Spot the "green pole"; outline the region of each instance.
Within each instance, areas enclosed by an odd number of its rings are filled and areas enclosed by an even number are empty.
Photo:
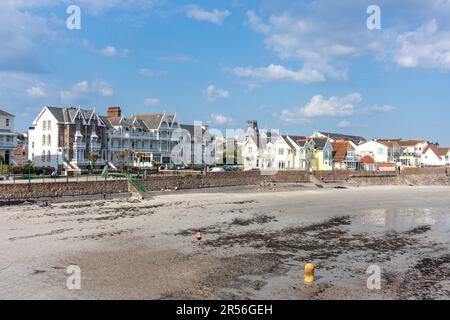
[[[28,182],[31,183],[31,160],[29,160],[28,163]]]

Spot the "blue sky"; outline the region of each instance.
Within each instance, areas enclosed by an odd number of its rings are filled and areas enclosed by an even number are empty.
[[[218,128],[243,128],[247,119],[256,119],[263,128],[272,128],[292,134],[311,134],[314,129],[362,135],[371,138],[422,138],[450,145],[449,123],[450,113],[450,0],[410,1],[328,1],[185,1],[141,0],[6,0],[0,13],[0,108],[15,113],[17,130],[26,130],[43,105],[95,107],[102,114],[109,105],[120,105],[127,116],[136,113],[176,112],[182,124],[198,120]],[[366,25],[367,7],[375,3],[381,8],[381,30],[369,30]],[[81,10],[81,30],[66,29],[67,10],[68,5],[78,5]]]

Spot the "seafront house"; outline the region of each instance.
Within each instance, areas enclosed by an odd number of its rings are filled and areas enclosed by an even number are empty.
[[[14,126],[15,116],[12,114],[2,110],[0,110],[0,162],[7,164],[11,164],[12,155],[17,145],[17,135],[14,131]]]
[[[421,167],[421,162],[422,154],[426,148],[429,142],[422,140],[405,140],[403,141],[399,141],[399,143],[401,150],[400,160],[402,167]]]
[[[312,166],[312,162],[314,158],[314,141],[306,137],[290,136],[289,137],[294,140],[298,147],[297,157],[297,161],[295,165],[299,170],[310,170]]]
[[[332,142],[333,154],[333,168],[339,170],[360,170],[360,157],[355,152],[355,146],[352,142],[346,141],[340,141],[336,142]]]
[[[86,110],[79,107],[71,107],[65,108],[45,106],[35,119],[29,129],[28,157],[37,167],[50,167],[60,171],[81,171],[91,166],[100,166],[105,165],[107,158],[107,127],[95,110],[95,109]]]
[[[440,147],[434,144],[429,144],[425,149],[423,153],[421,158],[421,162],[422,166],[441,166],[450,165],[449,157],[450,155],[450,148],[448,147]]]
[[[276,169],[281,170],[291,170],[296,168],[295,166],[298,155],[298,151],[300,148],[289,136],[285,135],[281,135],[275,142],[273,146],[274,154]]]
[[[365,156],[361,158],[361,163],[360,161],[361,166],[361,170],[370,171],[375,171],[378,169],[376,164],[373,158],[368,155],[365,155]]]
[[[320,171],[325,170],[323,171],[333,170],[333,151],[331,142],[330,138],[311,138],[314,143],[314,147],[312,163],[311,169],[316,171],[316,170]]]
[[[367,155],[371,157],[377,163],[394,163],[398,157],[399,158],[401,153],[401,149],[398,141],[388,140],[372,140],[357,146],[356,146],[355,150],[357,155],[363,157]]]

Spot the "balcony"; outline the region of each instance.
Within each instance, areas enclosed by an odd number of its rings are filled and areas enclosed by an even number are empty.
[[[83,142],[74,142],[73,147],[75,149],[86,149],[86,144]]]
[[[17,142],[8,142],[0,141],[0,148],[3,149],[15,149],[17,146]]]
[[[101,149],[101,143],[94,142],[96,143],[91,143],[89,144],[89,148],[93,150],[97,150]]]
[[[109,132],[109,136],[112,138],[129,139],[156,139],[156,135],[154,134],[145,133],[129,132],[120,132],[114,131],[116,132]]]

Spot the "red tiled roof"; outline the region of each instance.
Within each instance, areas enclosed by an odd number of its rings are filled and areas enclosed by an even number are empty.
[[[401,141],[400,140],[399,145],[403,147],[414,146],[420,143],[426,142],[423,140],[404,140],[406,141]]]
[[[389,148],[394,148],[397,144],[398,146],[398,142],[396,141],[375,141]]]
[[[361,162],[364,164],[374,164],[375,162],[373,158],[367,155],[365,156],[361,159]]]
[[[448,148],[440,148],[436,145],[434,144],[430,144],[424,149],[423,153],[425,153],[430,149],[437,155],[439,156],[447,154],[448,150]],[[447,152],[444,152],[443,154],[443,150],[447,150]]]
[[[342,142],[336,142],[332,143],[333,153],[333,159],[335,162],[339,162],[343,161],[346,155],[348,149],[354,149],[349,142],[344,142],[340,141]]]
[[[438,149],[438,154],[439,156],[443,156],[447,155],[450,150],[450,148],[448,147],[441,147],[439,148]]]

